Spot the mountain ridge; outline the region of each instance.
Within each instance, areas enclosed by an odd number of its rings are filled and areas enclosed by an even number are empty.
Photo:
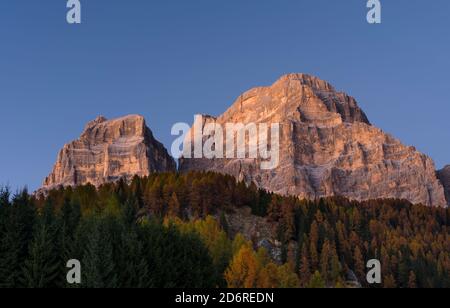
[[[341,196],[360,201],[374,199],[402,199],[431,206],[447,206],[448,190],[444,191],[445,180],[439,179],[433,160],[413,147],[404,145],[393,136],[372,125],[367,116],[354,98],[344,92],[337,91],[330,83],[308,74],[293,74],[285,74],[269,86],[253,88],[241,94],[223,114],[216,117],[206,115],[202,127],[209,123],[223,124],[230,123],[280,123],[280,165],[274,170],[258,170],[261,159],[233,159],[179,158],[179,171],[211,171],[228,174],[249,184],[254,183],[257,187],[283,195],[291,195],[307,199],[336,196]],[[161,143],[155,139],[142,116],[138,115],[130,115],[109,120],[101,116],[86,124],[80,138],[64,146],[51,173],[44,181],[42,189],[47,190],[60,186],[75,186],[89,182],[96,186],[122,178],[130,179],[135,175],[144,176],[154,172],[176,171],[176,163]]]
[[[413,147],[404,145],[397,139],[371,124],[363,110],[359,107],[355,99],[343,92],[339,92],[329,83],[311,75],[303,74],[288,74],[281,77],[270,86],[253,88],[241,94],[233,104],[223,114],[216,117],[208,116],[203,125],[216,123],[224,127],[226,123],[280,123],[280,166],[274,171],[263,171],[256,168],[258,159],[196,159],[180,158],[180,171],[201,170],[214,171],[229,174],[248,183],[254,182],[258,187],[284,195],[295,195],[301,198],[312,199],[330,196],[341,195],[351,199],[362,200],[385,198],[398,198],[433,206],[446,206],[443,188],[436,176],[435,165],[431,158],[419,152]],[[214,133],[203,138],[213,137]],[[194,133],[194,126],[190,133]]]

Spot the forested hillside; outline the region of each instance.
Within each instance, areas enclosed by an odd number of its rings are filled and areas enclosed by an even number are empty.
[[[0,194],[0,287],[70,287],[66,281],[66,260],[79,259],[82,265],[82,284],[77,287],[346,287],[349,274],[354,272],[363,287],[370,287],[365,282],[367,260],[376,258],[382,262],[383,287],[450,287],[450,210],[415,205],[399,200],[376,200],[359,203],[342,198],[332,198],[308,201],[274,195],[236,181],[232,177],[210,173],[167,173],[134,179],[129,185],[122,181],[97,188],[91,185],[53,190],[46,196],[31,196],[25,191],[13,195],[4,187]],[[275,228],[275,236],[282,246],[281,261],[272,259],[269,252],[252,241],[248,234],[232,234],[227,216],[238,208],[250,207],[254,216],[262,217]]]

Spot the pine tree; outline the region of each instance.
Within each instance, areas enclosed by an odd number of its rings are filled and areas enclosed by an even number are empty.
[[[365,268],[363,258],[361,251],[359,247],[356,247],[354,253],[354,258],[355,272],[357,276],[361,281],[364,279],[365,275]]]
[[[12,226],[9,222],[4,229],[7,229],[3,233],[0,239],[0,288],[10,288],[19,286],[19,280],[21,276],[20,270],[20,263],[19,259],[21,247],[20,243],[21,235],[19,231],[17,226]]]
[[[311,270],[310,266],[308,253],[306,245],[303,245],[301,257],[300,268],[299,276],[300,278],[300,282],[302,286],[306,286],[309,282],[311,278]]]
[[[24,286],[31,288],[42,288],[55,287],[59,266],[58,257],[55,245],[56,240],[54,231],[50,229],[53,227],[47,223],[49,222],[41,221],[38,225],[36,232],[35,232],[33,240],[30,245],[29,258],[25,261],[24,272]]]
[[[314,270],[319,268],[319,258],[317,250],[317,248],[314,243],[311,243],[310,250],[309,248],[310,254],[311,268]]]
[[[310,244],[309,249],[311,258],[310,259],[311,263],[311,267],[314,269],[319,269],[319,253],[318,249],[320,248],[319,245],[319,230],[318,225],[316,220],[314,220],[311,226],[309,238],[310,238]]]
[[[327,239],[324,244],[322,250],[320,260],[320,271],[326,283],[330,281],[329,273],[330,271],[330,259],[331,249],[329,241]]]
[[[36,210],[34,206],[30,201],[27,191],[23,190],[22,192],[14,196],[12,202],[4,212],[5,216],[3,233],[0,239],[0,287],[23,287],[23,274],[22,267],[28,255],[28,246],[33,237],[33,232],[36,216]]]
[[[9,283],[10,269],[8,266],[8,262],[12,253],[9,249],[10,241],[7,239],[8,235],[8,223],[10,216],[11,210],[11,206],[9,200],[10,197],[8,189],[2,187],[0,190],[0,287],[6,287],[10,286]]]
[[[298,288],[300,283],[298,277],[292,270],[288,264],[286,264],[279,267],[278,268],[278,281],[279,283],[277,287],[282,288]]]
[[[247,240],[246,240],[242,234],[238,233],[235,237],[232,244],[232,254],[233,256],[237,254],[244,245],[250,245]]]
[[[202,196],[203,194],[202,186],[201,182],[197,179],[193,179],[195,180],[192,183],[191,188],[189,192],[189,201],[190,207],[193,211],[193,215],[197,217],[201,215],[203,207],[204,199]]]
[[[257,288],[276,288],[279,286],[278,275],[278,266],[273,263],[269,263],[263,268],[261,270],[258,275],[258,277],[256,285]]]
[[[342,267],[337,254],[336,249],[335,247],[332,247],[330,259],[330,277],[331,281],[336,283],[340,281],[341,275]]]
[[[128,198],[127,198],[122,207],[122,214],[121,212],[122,219],[125,225],[129,227],[135,225],[138,216],[139,208],[139,204],[137,200],[138,199],[133,196]]]
[[[175,226],[164,227],[156,221],[150,221],[139,228],[139,237],[143,244],[143,252],[148,263],[149,273],[151,280],[151,287],[168,288],[207,288],[216,287],[219,282],[217,279],[216,271],[208,251],[195,232],[180,233]]]
[[[219,273],[223,273],[231,260],[232,256],[232,244],[227,235],[223,230],[221,230],[216,220],[213,217],[209,216],[203,221],[196,222],[197,229],[203,242],[209,251],[214,264],[218,270]]]
[[[8,210],[10,206],[10,200],[9,202],[10,196],[9,189],[7,188],[0,187],[0,234],[1,236],[3,231],[4,233],[4,230],[6,222],[6,216],[8,212]]]
[[[134,230],[130,229],[121,231],[121,242],[117,254],[117,264],[120,286],[124,288],[146,288],[151,286],[151,277],[149,276],[148,265],[143,252],[143,246]]]
[[[271,261],[270,257],[266,249],[262,247],[258,249],[256,253],[256,258],[259,266],[262,267],[266,267]]]
[[[117,275],[113,255],[113,249],[109,234],[103,232],[104,224],[105,222],[100,219],[92,219],[86,229],[87,235],[87,239],[82,262],[82,286],[90,288],[113,288],[118,286]]]
[[[235,256],[231,262],[229,267],[225,273],[225,278],[230,288],[252,288],[256,287],[256,285],[258,274],[258,266],[256,257],[251,247],[244,245]]]
[[[250,244],[241,234],[230,240],[226,219],[233,208],[246,205],[252,207],[253,212],[272,221],[279,232],[275,235],[282,243],[282,257],[290,261],[284,274],[289,278],[291,270],[300,276],[302,286],[307,286],[313,279],[310,274],[318,271],[326,286],[343,286],[343,273],[353,270],[361,281],[365,281],[365,260],[371,258],[381,259],[384,287],[450,287],[450,247],[447,234],[450,224],[448,209],[437,209],[412,205],[405,201],[391,200],[359,202],[338,198],[328,198],[315,201],[300,201],[271,194],[235,181],[232,177],[208,173],[192,173],[186,174],[153,174],[148,177],[134,179],[130,186],[124,181],[104,185],[98,188],[90,185],[52,190],[47,196],[31,197],[25,191],[14,196],[10,202],[9,194],[0,188],[0,287],[23,287],[27,270],[29,277],[38,276],[31,265],[46,258],[42,246],[48,242],[41,239],[58,237],[53,241],[61,267],[57,286],[65,286],[65,263],[72,258],[82,260],[83,284],[86,279],[86,260],[94,278],[96,272],[103,286],[105,269],[107,278],[116,276],[116,286],[187,287],[198,286],[225,287],[224,274],[245,244],[256,261],[256,269],[249,285],[272,287],[283,285],[281,267],[272,263],[265,255],[253,250],[256,239]],[[178,208],[173,195],[183,207],[187,222],[172,218],[176,223],[160,224],[168,208]],[[296,270],[292,270],[293,252],[291,240],[297,240],[299,249],[295,258]],[[58,214],[55,228],[53,213],[46,208],[50,201]],[[112,259],[113,269],[108,270],[102,261]],[[98,240],[93,236],[95,223],[99,228]],[[145,272],[145,264],[148,268],[149,277],[136,274]],[[45,233],[39,228],[42,223],[47,226]],[[145,224],[153,224],[149,231]],[[206,216],[210,211],[214,218]],[[247,266],[251,258],[245,258]]]
[[[171,217],[180,217],[181,215],[181,206],[176,193],[174,192],[173,192],[169,200],[168,205],[168,216]]]
[[[309,288],[325,288],[325,282],[322,277],[322,276],[319,271],[316,271],[312,277],[308,285],[306,286]]]
[[[389,288],[394,288],[396,287],[396,283],[395,279],[392,274],[388,274],[384,280],[384,285],[383,283],[384,288],[391,289]]]
[[[157,182],[155,181],[146,191],[145,195],[144,196],[144,202],[150,212],[155,215],[159,217],[163,216],[163,212],[164,204],[162,198],[161,185]]]
[[[414,272],[412,271],[411,271],[409,276],[408,287],[412,289],[417,288],[416,276]]]
[[[103,209],[103,214],[104,216],[117,217],[122,217],[123,214],[120,202],[118,196],[114,194],[115,195],[110,196],[106,201],[106,206],[104,210]]]
[[[76,231],[81,219],[81,208],[79,204],[75,199],[71,200],[66,198],[57,219],[58,236],[57,239],[57,249],[59,253],[58,259],[60,263],[59,274],[59,286],[64,287],[68,287],[66,277],[67,270],[66,265],[69,260],[74,259],[80,260],[81,256],[76,245]]]

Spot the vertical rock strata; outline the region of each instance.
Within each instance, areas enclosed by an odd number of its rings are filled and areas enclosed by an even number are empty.
[[[75,186],[90,183],[96,186],[122,178],[129,179],[136,175],[145,176],[153,172],[176,171],[176,163],[161,143],[156,140],[147,126],[143,117],[138,115],[131,115],[125,117],[109,120],[103,117],[99,117],[86,125],[85,129],[79,139],[65,145],[59,154],[53,170],[45,180],[42,189],[46,190],[60,186]]]
[[[339,195],[358,200],[382,198],[397,198],[432,206],[446,206],[444,190],[436,175],[434,161],[412,147],[403,145],[399,140],[371,125],[366,115],[359,107],[355,99],[344,93],[336,91],[330,84],[315,77],[303,74],[291,74],[282,77],[271,86],[253,89],[241,95],[228,111],[216,118],[206,115],[204,123],[216,123],[225,127],[226,123],[280,123],[280,163],[275,170],[261,170],[259,159],[196,159],[184,158],[180,159],[180,171],[207,170],[229,174],[248,183],[253,182],[258,186],[283,195],[294,195],[304,198],[314,198]]]

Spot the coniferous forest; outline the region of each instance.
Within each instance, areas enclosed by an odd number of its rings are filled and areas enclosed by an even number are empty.
[[[115,288],[119,287],[152,288],[193,287],[274,288],[307,287],[313,288],[336,287],[350,287],[349,276],[353,275],[362,287],[409,288],[450,287],[450,209],[431,208],[399,200],[378,200],[358,202],[338,197],[309,201],[275,195],[235,181],[233,177],[211,173],[169,173],[134,179],[130,184],[122,181],[97,188],[91,185],[53,190],[46,195],[32,196],[25,190],[13,193],[7,188],[0,188],[0,287],[60,288],[71,287]],[[253,215],[264,218],[276,228],[276,237],[282,246],[281,260],[274,260],[266,249],[260,247],[246,234],[231,234],[227,215],[243,207],[250,207]],[[366,262],[371,259],[379,259],[382,266],[382,284],[369,286],[366,281]],[[66,279],[67,269],[66,264],[71,258],[81,262],[81,284],[69,285]]]

